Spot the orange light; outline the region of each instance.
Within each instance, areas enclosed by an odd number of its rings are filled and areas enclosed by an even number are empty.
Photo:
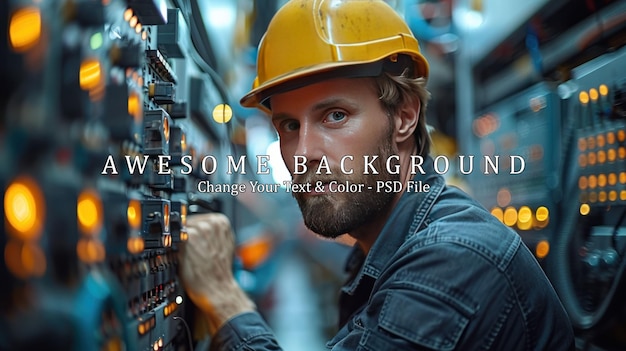
[[[618,155],[620,159],[625,159],[626,157],[626,148],[624,146],[620,146],[618,149]]]
[[[45,214],[45,206],[41,192],[38,186],[31,178],[23,177],[17,179],[7,187],[4,196],[4,207],[5,217],[9,225],[9,232],[18,238],[23,240],[36,239],[41,235]]]
[[[588,184],[587,178],[584,176],[580,176],[579,179],[578,186],[579,184],[579,189],[584,190],[587,188]]]
[[[593,88],[589,90],[589,96],[591,100],[595,102],[599,98],[599,94],[597,89]]]
[[[596,139],[598,147],[604,147],[604,146],[606,142],[605,136],[602,134],[598,134],[600,135],[597,135]]]
[[[578,160],[579,165],[581,168],[585,168],[587,164],[587,159],[585,154],[580,154]]]
[[[133,10],[131,8],[127,8],[124,13],[124,20],[128,22],[132,18],[133,14]]]
[[[523,230],[530,230],[532,227],[533,222],[532,219],[532,212],[529,207],[525,206],[523,206],[519,209],[518,214],[518,218],[517,225],[518,229]]]
[[[78,242],[76,248],[78,257],[82,262],[87,263],[91,263],[102,262],[106,255],[105,249],[103,244],[98,240],[91,238],[81,238]]]
[[[612,201],[616,201],[617,199],[617,192],[615,190],[611,190],[608,195],[609,200]]]
[[[181,204],[181,214],[180,212],[181,218],[181,224],[184,228],[186,226],[187,222],[187,205],[185,204]]]
[[[141,225],[142,221],[141,205],[139,200],[133,199],[129,201],[129,204],[127,210],[127,215],[128,223],[131,228],[135,230],[139,230]]]
[[[18,240],[10,239],[5,247],[4,254],[5,263],[8,270],[17,278],[24,279],[31,277],[40,277],[45,273],[46,267],[46,263],[45,256],[42,249],[36,244],[32,242],[25,242]]]
[[[40,40],[42,29],[42,25],[40,9],[36,7],[26,7],[17,10],[11,17],[9,25],[9,41],[12,48],[15,52],[25,52],[34,46]]]
[[[601,202],[605,202],[607,199],[607,193],[604,191],[600,191],[598,194],[598,201]]]
[[[581,204],[579,209],[579,213],[584,216],[588,215],[590,212],[590,206],[588,204],[584,203],[582,204]]]
[[[132,116],[137,124],[141,123],[142,118],[143,114],[143,105],[141,101],[141,97],[135,92],[131,92],[128,97],[128,112],[130,116]]]
[[[132,236],[134,237],[129,237],[127,241],[127,247],[128,251],[132,254],[138,254],[144,251],[145,245],[144,239],[141,237]]]
[[[596,153],[594,152],[589,152],[587,156],[587,158],[589,165],[595,165],[596,163],[597,158],[596,157]]]
[[[188,233],[186,231],[182,230],[181,229],[180,236],[180,240],[183,241],[187,241],[188,239]]]
[[[604,163],[606,160],[606,152],[603,150],[601,150],[597,152],[597,157],[598,163]]]
[[[79,227],[84,234],[91,235],[96,235],[101,228],[103,220],[103,215],[102,204],[100,198],[96,192],[92,190],[85,190],[79,195],[77,205],[77,216]]]
[[[135,32],[138,34],[140,34],[142,30],[142,26],[141,23],[137,23],[137,25],[135,27]]]
[[[144,31],[141,33],[141,37],[143,41],[147,40],[147,33],[148,32]]]
[[[614,149],[611,149],[607,150],[607,158],[609,162],[611,162],[615,161],[617,155],[616,154],[616,150]]]
[[[612,186],[617,184],[617,177],[615,173],[610,173],[608,176],[608,184]]]
[[[589,101],[589,94],[585,91],[581,91],[579,94],[579,100],[581,104],[586,105]]]
[[[604,84],[601,84],[599,87],[599,92],[601,96],[607,96],[609,92],[608,86]]]
[[[265,261],[269,256],[273,245],[270,237],[266,235],[262,235],[260,236],[245,242],[237,249],[238,253],[244,268],[249,269],[253,269]]]
[[[591,149],[595,148],[596,147],[595,143],[596,139],[592,136],[589,136],[587,139],[588,148]]]
[[[495,217],[501,222],[503,222],[503,210],[499,207],[495,207],[491,209],[491,214]]]
[[[137,25],[138,21],[138,20],[137,16],[134,16],[134,15],[130,18],[129,23],[130,27],[133,28]]]
[[[165,232],[169,232],[170,218],[170,209],[169,204],[165,203],[163,207],[164,228],[164,230]]]
[[[541,259],[545,258],[548,254],[550,250],[550,246],[547,240],[542,240],[537,243],[535,250],[535,254],[537,258]]]
[[[115,337],[113,338],[108,340],[105,345],[101,348],[101,350],[106,351],[122,351],[126,349],[125,347],[125,343],[119,338],[121,337]]]
[[[171,235],[167,234],[169,235],[162,235],[162,246],[165,247],[171,247],[172,241]]]
[[[181,138],[181,150],[184,154],[185,153],[187,149],[186,134],[184,133],[182,133]]]
[[[626,172],[620,172],[619,176],[619,180],[620,184],[626,184]]]
[[[101,66],[100,62],[95,58],[88,58],[81,62],[79,74],[79,81],[81,89],[86,90],[92,90],[98,88],[101,84],[102,77]]]
[[[163,128],[163,134],[166,142],[169,142],[170,132],[169,120],[165,117],[164,117],[162,126]]]
[[[614,132],[607,132],[607,143],[609,144],[613,144],[615,141],[616,137]]]
[[[504,224],[508,226],[512,226],[516,224],[517,220],[517,210],[513,207],[507,207],[504,212],[503,219]]]
[[[607,182],[607,178],[605,174],[602,174],[598,175],[598,186],[601,187],[605,187]]]
[[[617,133],[617,138],[619,142],[621,142],[625,141],[626,137],[626,132],[623,130],[619,130]]]
[[[139,323],[138,326],[138,331],[139,335],[144,335],[146,331],[146,329],[143,323]]]
[[[625,199],[626,201],[626,190],[621,190],[620,193],[620,200],[624,201]]]
[[[538,208],[537,208],[535,216],[538,222],[544,222],[548,220],[549,218],[549,211],[547,207],[542,206]]]
[[[579,138],[578,141],[578,148],[581,152],[586,150],[587,146],[587,144],[585,138]]]
[[[590,175],[588,178],[588,182],[589,188],[594,189],[597,185],[597,177],[594,175]]]
[[[527,223],[532,222],[532,212],[528,206],[523,206],[519,209],[518,214],[518,223]]]

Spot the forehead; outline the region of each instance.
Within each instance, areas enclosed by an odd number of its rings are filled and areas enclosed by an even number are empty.
[[[334,102],[338,103],[342,102],[351,103],[362,105],[367,101],[378,102],[377,95],[378,95],[373,78],[338,78],[315,83],[285,92],[273,95],[270,99],[273,114],[318,109],[321,107],[330,107]]]

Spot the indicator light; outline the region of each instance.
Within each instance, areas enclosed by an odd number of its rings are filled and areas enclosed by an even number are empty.
[[[589,96],[591,100],[595,102],[599,98],[599,94],[597,89],[593,88],[589,90]]]
[[[88,58],[81,62],[79,74],[79,81],[81,89],[86,90],[92,90],[96,88],[101,85],[102,74],[101,69],[101,64],[97,59],[93,58]]]
[[[128,222],[129,226],[133,229],[138,230],[140,229],[142,216],[141,211],[141,205],[139,200],[133,199],[129,201],[129,204],[127,210],[127,214]]]
[[[97,193],[92,190],[85,190],[79,195],[77,205],[77,218],[79,227],[84,234],[90,235],[94,235],[98,233],[102,226],[103,215],[102,204],[100,198]]]
[[[601,96],[607,96],[609,92],[608,86],[604,84],[601,84],[598,89]]]
[[[36,7],[26,7],[18,10],[11,16],[9,26],[9,40],[11,46],[15,52],[25,52],[34,46],[39,40],[41,36],[42,25],[40,9]]]
[[[582,104],[586,105],[589,101],[589,94],[585,91],[581,91],[579,94],[579,100],[581,103]]]
[[[41,235],[45,214],[45,206],[41,192],[35,181],[29,178],[23,177],[17,179],[7,187],[4,196],[4,207],[5,217],[9,226],[9,231],[18,238],[23,240],[36,239]]]
[[[231,119],[233,115],[233,112],[231,107],[227,104],[218,104],[213,110],[212,115],[214,120],[218,123],[228,123]]]
[[[590,212],[590,206],[588,204],[584,203],[580,205],[579,211],[581,215],[585,216],[589,214]]]
[[[516,224],[517,220],[517,211],[515,208],[511,207],[507,207],[504,212],[503,219],[504,224],[508,226],[512,226]]]
[[[537,244],[535,248],[535,253],[536,257],[540,259],[545,258],[548,254],[550,250],[550,246],[547,240],[542,240],[537,243]]]

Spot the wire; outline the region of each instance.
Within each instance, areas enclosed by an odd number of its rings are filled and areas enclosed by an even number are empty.
[[[189,350],[192,351],[194,350],[192,341],[191,332],[189,327],[187,323],[183,318],[176,316],[174,316],[173,319],[176,320],[180,320],[184,326],[185,330],[186,328],[187,337],[189,345]]]
[[[617,246],[617,239],[619,231],[620,228],[622,223],[626,217],[626,207],[622,212],[622,213],[620,217],[614,227],[612,232],[611,241],[613,248],[618,254],[620,258],[624,255],[624,250],[622,250],[622,252],[618,251]]]

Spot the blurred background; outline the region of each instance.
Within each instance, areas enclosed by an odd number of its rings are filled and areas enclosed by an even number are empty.
[[[250,89],[255,73],[256,48],[272,16],[285,0],[3,0],[0,4],[0,163],[0,180],[4,223],[0,237],[3,258],[0,267],[0,350],[203,350],[211,343],[177,276],[178,253],[186,239],[186,218],[193,213],[224,212],[231,220],[237,236],[236,278],[255,301],[286,350],[320,350],[337,329],[337,292],[345,278],[343,266],[351,244],[321,240],[304,228],[296,203],[286,190],[233,193],[223,187],[239,183],[280,184],[288,178],[271,124],[258,110],[240,108],[237,100]],[[433,126],[434,155],[474,155],[482,170],[485,156],[499,157],[500,174],[462,173],[464,166],[454,162],[445,179],[476,197],[493,215],[520,234],[554,284],[575,327],[579,350],[626,350],[626,305],[624,291],[626,208],[626,0],[398,0],[388,2],[406,19],[430,64],[428,123]],[[525,172],[512,176],[509,155],[521,155],[525,161]],[[270,174],[257,174],[257,155],[270,155]],[[173,174],[159,172],[159,156],[167,155]],[[225,185],[220,189],[197,188],[204,181]],[[237,171],[227,172],[230,161]]]

